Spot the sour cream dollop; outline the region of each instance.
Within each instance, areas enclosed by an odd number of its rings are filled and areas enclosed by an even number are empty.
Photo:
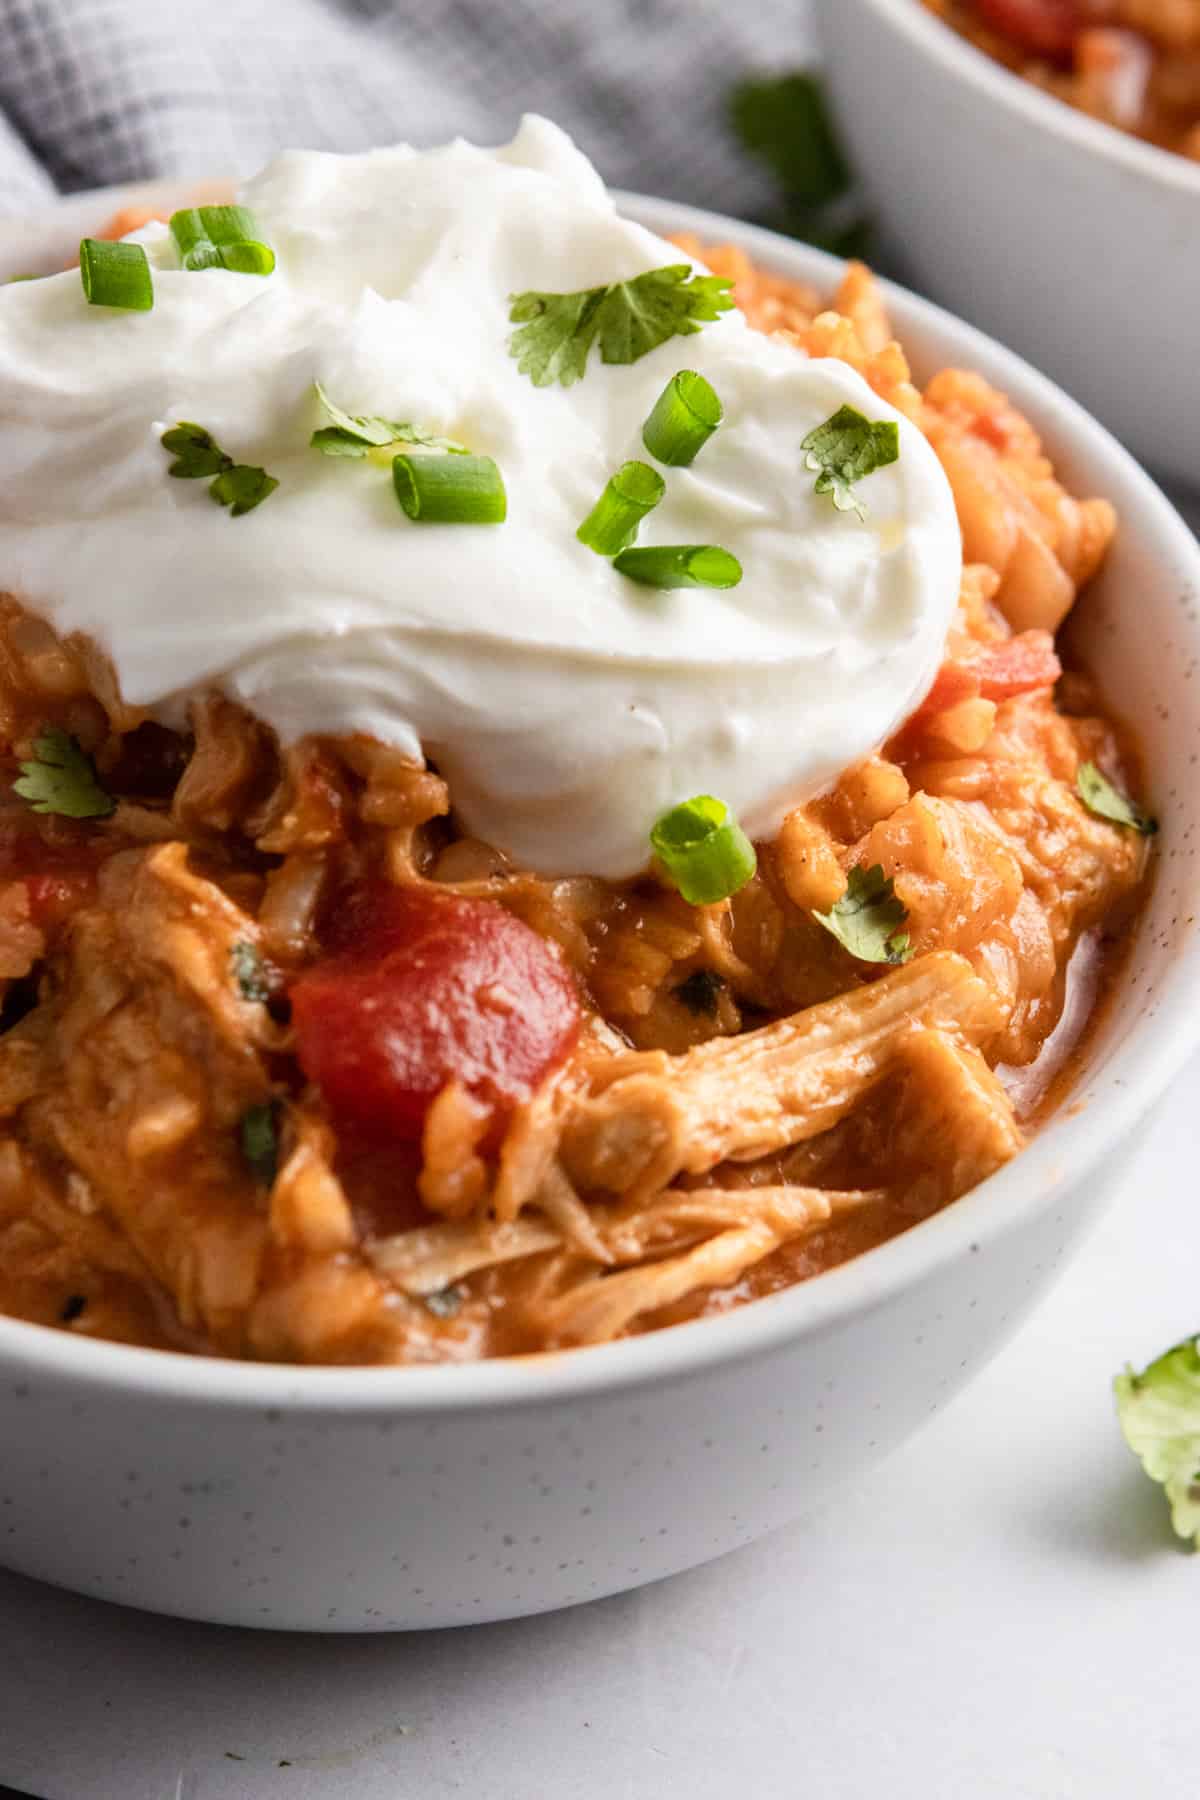
[[[165,226],[139,231],[154,269],[154,311],[128,314],[86,305],[75,271],[0,293],[0,582],[62,632],[86,632],[111,656],[126,700],[177,726],[194,696],[219,688],[292,741],[308,733],[367,733],[438,764],[466,828],[539,872],[628,877],[647,865],[650,826],[673,803],[702,792],[719,796],[753,835],[770,836],[786,812],[878,746],[924,697],[940,658],[961,572],[960,538],[948,484],[927,441],[842,362],[814,359],[751,330],[735,311],[626,365],[603,365],[596,350],[574,386],[536,388],[508,352],[510,296],[526,290],[575,291],[683,261],[677,248],[619,216],[594,169],[555,126],[531,116],[507,147],[390,148],[360,155],[282,154],[243,193],[278,258],[272,276],[182,271]],[[665,471],[666,497],[641,528],[640,544],[719,543],[740,559],[745,577],[735,589],[660,591],[634,585],[574,535],[611,475],[630,456],[647,460],[640,428],[666,382],[680,368],[703,372],[723,401],[725,421],[690,468]],[[411,523],[399,509],[386,466],[327,458],[310,449],[318,381],[341,409],[409,421],[496,459],[508,490],[508,521],[489,527]],[[847,402],[872,420],[899,420],[900,459],[861,484],[867,518],[836,510],[802,465],[801,439]],[[198,422],[238,461],[265,466],[280,487],[253,512],[237,519],[209,499],[206,482],[169,479],[160,434],[179,419]]]

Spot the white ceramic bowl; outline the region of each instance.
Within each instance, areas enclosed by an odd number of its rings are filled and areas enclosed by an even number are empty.
[[[886,233],[890,260],[924,291],[1030,358],[1088,406],[1148,465],[1191,484],[1200,480],[1200,429],[1193,375],[1200,356],[1200,164],[1136,140],[1061,103],[987,57],[913,0],[819,0],[818,9],[837,121]]]
[[[1163,821],[1159,875],[1130,969],[1091,1054],[1074,1101],[1016,1162],[938,1217],[822,1278],[721,1317],[586,1351],[463,1367],[375,1370],[248,1365],[107,1345],[0,1318],[0,1559],[33,1576],[166,1613],[259,1626],[351,1630],[457,1624],[532,1613],[641,1584],[715,1556],[801,1513],[870,1467],[960,1387],[1014,1330],[1116,1185],[1145,1115],[1200,1035],[1200,787],[1193,770],[1200,723],[1200,549],[1164,498],[1113,440],[1060,392],[1009,354],[925,303],[892,289],[893,318],[923,373],[951,361],[982,369],[1038,421],[1069,482],[1112,497],[1123,515],[1117,551],[1083,609],[1089,657],[1115,700],[1142,728],[1152,795]],[[630,197],[626,207],[653,228],[735,240],[777,271],[832,288],[840,266],[819,252],[692,210]]]

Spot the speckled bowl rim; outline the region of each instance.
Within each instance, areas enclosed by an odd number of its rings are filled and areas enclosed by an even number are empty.
[[[884,17],[893,28],[905,34],[926,56],[969,86],[982,90],[991,100],[1039,130],[1065,140],[1136,173],[1155,185],[1169,187],[1194,197],[1200,197],[1200,164],[1093,118],[1038,87],[994,59],[928,11],[919,0],[817,0],[820,5],[852,5]]]
[[[246,1362],[114,1344],[0,1316],[0,1365],[8,1375],[171,1399],[182,1405],[242,1412],[287,1410],[288,1415],[465,1413],[527,1407],[699,1377],[715,1367],[765,1355],[781,1344],[809,1338],[856,1312],[864,1316],[951,1263],[978,1255],[1095,1168],[1138,1124],[1200,1041],[1200,897],[1198,893],[1169,986],[1151,1017],[1143,1009],[1097,1073],[1081,1082],[1067,1107],[1011,1164],[944,1211],[822,1276],[722,1314],[602,1346],[525,1357],[429,1367],[316,1367]],[[1124,487],[1158,553],[1200,600],[1200,545],[1160,490],[1113,437],[1076,403],[1023,360],[934,305],[889,282],[885,287],[900,336],[928,346],[948,339],[945,360],[978,367],[1033,415],[1061,456],[1076,445],[1111,468],[1113,487]],[[699,209],[625,193],[616,197],[624,212],[661,234],[690,230],[708,241],[735,241],[757,260],[783,274],[831,291],[844,265],[822,251]],[[1200,616],[1180,606],[1181,626],[1200,657]],[[1200,732],[1200,690],[1192,687],[1190,730]],[[1200,832],[1200,789],[1188,803]]]

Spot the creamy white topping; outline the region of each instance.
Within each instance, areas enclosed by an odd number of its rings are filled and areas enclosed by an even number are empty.
[[[508,147],[280,155],[244,192],[279,260],[272,277],[181,270],[165,226],[139,231],[154,268],[154,311],[126,314],[86,305],[75,271],[0,292],[0,581],[63,632],[88,632],[112,657],[126,700],[178,725],[195,695],[215,687],[242,701],[289,742],[307,733],[367,733],[437,762],[467,829],[541,872],[628,876],[647,865],[650,825],[670,804],[704,791],[722,798],[756,836],[878,746],[925,695],[939,660],[960,577],[959,534],[948,484],[927,441],[900,417],[900,459],[861,484],[867,519],[836,511],[801,465],[800,440],[846,402],[873,419],[899,418],[846,364],[813,359],[751,330],[735,311],[622,367],[602,364],[594,348],[586,375],[570,388],[536,388],[508,354],[508,297],[524,290],[574,291],[684,260],[673,246],[618,216],[594,170],[555,126],[530,117]],[[701,370],[723,400],[726,421],[690,468],[666,471],[667,497],[641,528],[640,544],[721,543],[741,560],[745,578],[734,590],[660,592],[631,584],[574,534],[619,463],[645,454],[639,428],[667,380],[681,367]],[[398,508],[386,465],[329,459],[308,448],[320,415],[314,380],[344,409],[414,422],[497,459],[508,491],[508,521],[494,527],[414,524]],[[267,467],[279,490],[239,519],[209,500],[206,482],[169,479],[160,433],[179,419],[200,422],[236,460]]]

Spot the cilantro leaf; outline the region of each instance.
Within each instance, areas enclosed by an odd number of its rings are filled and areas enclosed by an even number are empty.
[[[100,785],[92,759],[73,738],[59,728],[47,728],[34,741],[35,760],[21,763],[21,776],[14,784],[14,791],[38,813],[81,819],[110,817],[117,803]]]
[[[209,488],[210,497],[218,504],[229,507],[234,518],[252,510],[270,495],[279,485],[278,480],[270,475],[261,467],[238,464],[233,464],[215,477]]]
[[[314,431],[309,445],[328,456],[354,458],[367,457],[372,449],[383,448],[396,443],[412,444],[457,454],[468,454],[466,446],[447,438],[425,432],[408,421],[393,421],[378,416],[351,415],[334,405],[320,383],[314,383],[315,392],[331,423]]]
[[[1158,832],[1158,821],[1136,806],[1107,779],[1094,762],[1088,761],[1080,764],[1077,774],[1077,790],[1084,805],[1093,815],[1112,823],[1132,829],[1142,835],[1151,836]]]
[[[209,492],[214,501],[229,508],[235,518],[252,510],[270,495],[279,485],[278,480],[259,467],[237,463],[220,449],[209,432],[193,422],[181,421],[160,436],[164,449],[175,458],[167,471],[170,476],[183,479],[211,478]]]
[[[221,451],[208,431],[194,423],[182,421],[161,435],[162,447],[177,458],[167,472],[173,477],[187,479],[209,477],[220,473],[231,464],[231,460]]]
[[[818,474],[814,489],[818,495],[830,494],[838,511],[855,510],[860,518],[865,518],[866,510],[853,489],[853,484],[881,468],[897,461],[899,456],[899,429],[896,421],[871,421],[851,406],[843,405],[835,414],[808,434],[801,443],[806,468]]]
[[[459,1311],[465,1297],[464,1291],[460,1286],[451,1285],[424,1296],[424,1303],[429,1311],[439,1319],[453,1318]]]
[[[232,945],[230,952],[231,969],[242,998],[248,1002],[264,1004],[271,999],[271,987],[261,953],[255,944],[248,940],[240,940]]]
[[[242,1117],[239,1126],[239,1140],[243,1156],[253,1175],[263,1185],[269,1187],[275,1180],[278,1164],[277,1102],[266,1102],[249,1108]]]
[[[683,263],[650,271],[631,280],[610,285],[600,306],[598,331],[602,361],[611,364],[633,363],[673,336],[696,334],[704,323],[715,321],[721,313],[733,309],[730,279],[695,273],[689,264]]]
[[[716,1015],[720,998],[727,985],[721,976],[706,968],[697,968],[673,989],[673,996],[694,1015],[712,1017]]]
[[[510,321],[520,328],[510,335],[509,350],[536,386],[559,384],[567,388],[585,374],[590,351],[597,338],[603,363],[631,364],[676,335],[691,335],[733,306],[728,279],[695,273],[687,262],[649,271],[630,280],[565,294],[531,291],[510,297]]]
[[[901,965],[912,957],[913,951],[909,935],[900,930],[908,918],[907,910],[895,896],[893,879],[885,876],[881,864],[867,868],[858,865],[850,870],[845,893],[828,912],[815,911],[813,915],[858,961]]]
[[[1141,1462],[1146,1474],[1164,1487],[1175,1531],[1200,1549],[1200,1336],[1184,1340],[1161,1355],[1139,1374],[1128,1368],[1113,1381],[1120,1427],[1128,1445]]]
[[[817,208],[841,196],[850,186],[850,173],[831,122],[821,83],[810,73],[800,71],[776,77],[745,81],[735,87],[729,99],[729,118],[735,134],[745,149],[760,158],[772,169],[789,200],[798,205]]]

